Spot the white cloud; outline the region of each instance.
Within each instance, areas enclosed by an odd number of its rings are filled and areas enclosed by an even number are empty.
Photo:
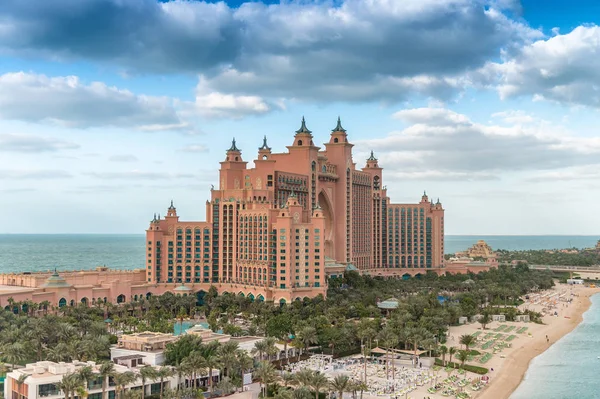
[[[188,173],[178,173],[156,172],[136,170],[130,170],[132,171],[116,172],[92,172],[84,173],[86,176],[104,180],[116,180],[120,179],[125,180],[159,180],[182,179],[189,179],[197,177],[196,175]]]
[[[0,170],[0,180],[26,180],[35,179],[39,180],[71,178],[73,176],[71,174],[65,171],[61,170]]]
[[[109,157],[109,161],[114,162],[135,162],[139,160],[136,156],[129,154],[124,154],[122,155],[114,155]]]
[[[518,0],[343,0],[339,2],[285,2],[267,5],[257,2],[246,2],[237,7],[229,7],[225,2],[209,3],[201,1],[175,2],[98,0],[73,3],[67,0],[36,4],[15,0],[4,0],[3,13],[10,25],[0,32],[0,49],[13,54],[40,55],[63,60],[80,59],[119,65],[128,76],[140,72],[197,73],[204,77],[208,90],[196,100],[203,115],[230,116],[263,113],[273,108],[274,99],[303,99],[325,101],[399,101],[414,95],[448,99],[467,82],[459,77],[498,55],[500,51],[513,49],[540,37],[541,33],[508,16],[518,10]]]
[[[157,97],[137,95],[129,91],[110,87],[100,82],[85,84],[75,76],[57,77],[19,72],[0,75],[0,118],[5,119],[39,123],[48,123],[70,128],[104,127],[139,128],[144,129],[150,126],[162,126],[168,129],[184,127],[170,99],[166,97]]]
[[[205,145],[201,144],[189,144],[180,149],[179,151],[183,152],[196,153],[205,153],[209,152],[209,148]]]
[[[62,150],[68,150],[81,148],[78,144],[53,138],[24,134],[0,133],[0,151],[11,152],[36,153],[49,152],[54,152]]]
[[[600,139],[580,137],[569,133],[563,128],[542,124],[524,125],[517,123],[507,126],[475,123],[466,116],[443,108],[419,108],[403,110],[392,115],[410,124],[403,130],[392,132],[385,138],[362,140],[356,143],[358,148],[364,151],[375,150],[379,160],[379,164],[386,169],[386,175],[404,179],[441,180],[490,180],[497,179],[506,174],[528,171],[558,170],[574,166],[596,164],[600,156]]]
[[[525,95],[530,97],[535,101],[547,100],[565,104],[580,105],[600,108],[600,45],[600,26],[580,26],[567,33],[562,35],[555,31],[555,36],[537,41],[512,52],[507,52],[502,63],[489,63],[478,71],[473,77],[474,81],[496,88],[502,99]]]

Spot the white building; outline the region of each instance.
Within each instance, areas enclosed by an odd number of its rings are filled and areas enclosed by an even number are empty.
[[[111,360],[118,364],[122,364],[122,360],[130,360],[137,356],[143,357],[142,363],[147,365],[156,366],[164,364],[164,351],[168,343],[176,341],[178,337],[171,334],[145,331],[138,333],[121,335],[116,346],[111,347]],[[136,366],[136,364],[126,363],[127,366]]]
[[[60,382],[64,375],[76,372],[84,366],[91,366],[95,372],[99,372],[100,365],[93,362],[83,362],[75,361],[71,363],[43,361],[32,364],[28,364],[23,368],[7,373],[4,385],[4,397],[8,399],[19,399],[23,398],[32,399],[60,399],[65,398],[64,392],[58,390],[56,384]],[[102,399],[102,380],[100,376],[95,380],[88,383],[88,399]],[[160,390],[160,382],[147,381],[145,388],[147,394],[158,394]],[[110,378],[107,387],[107,394],[109,399],[114,399],[116,395],[114,382]],[[164,381],[165,389],[177,387],[177,375]],[[129,368],[115,363],[115,372],[132,371],[139,374],[139,368]],[[139,379],[132,384],[127,386],[126,389],[142,389],[141,380]],[[20,376],[26,376],[23,382],[19,384]]]

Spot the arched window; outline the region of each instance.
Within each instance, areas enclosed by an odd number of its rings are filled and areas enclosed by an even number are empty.
[[[334,138],[334,143],[338,143],[339,141],[339,139],[338,138]]]
[[[298,145],[300,146],[304,145],[303,144],[302,140],[298,140]]]

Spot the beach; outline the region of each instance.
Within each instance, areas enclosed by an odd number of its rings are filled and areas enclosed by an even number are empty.
[[[573,286],[559,285],[553,289],[557,291],[566,290],[570,293],[574,294],[572,303],[568,304],[558,302],[557,311],[559,316],[549,315],[543,316],[544,325],[528,324],[538,328],[530,328],[533,337],[515,341],[512,350],[504,352],[505,358],[493,359],[488,366],[495,369],[490,374],[490,382],[488,387],[477,397],[483,399],[509,398],[512,393],[520,384],[527,370],[532,359],[542,353],[558,340],[573,330],[583,320],[583,315],[590,305],[590,295],[600,292],[599,288],[591,288],[580,286]],[[534,310],[540,305],[523,304]],[[550,339],[547,343],[546,335]]]

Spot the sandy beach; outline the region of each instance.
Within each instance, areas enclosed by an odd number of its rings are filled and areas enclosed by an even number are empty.
[[[483,399],[490,399],[509,398],[512,392],[518,387],[526,372],[532,359],[542,353],[562,337],[572,331],[583,320],[583,315],[590,305],[590,295],[600,292],[599,288],[590,288],[578,286],[559,285],[553,289],[557,291],[564,290],[574,294],[572,303],[568,304],[558,302],[556,310],[559,316],[549,315],[543,317],[544,325],[536,325],[536,329],[531,329],[532,337],[515,341],[512,350],[506,353],[504,359],[493,359],[488,367],[494,367],[494,372],[489,373],[491,377],[489,386],[477,397]],[[535,310],[540,305],[533,305],[529,303],[523,305]],[[545,339],[548,335],[549,342]]]
[[[552,289],[531,295],[529,299],[518,308],[527,309],[546,314],[542,317],[544,325],[531,322],[491,322],[484,331],[479,323],[473,323],[449,328],[449,339],[445,346],[465,349],[458,342],[460,336],[466,334],[474,334],[479,335],[477,344],[473,349],[484,352],[490,352],[495,346],[483,350],[482,346],[490,340],[484,336],[495,332],[496,328],[508,327],[502,334],[505,338],[510,335],[515,335],[508,347],[501,348],[493,354],[490,360],[484,364],[474,361],[466,363],[489,368],[489,384],[479,391],[466,390],[472,398],[483,399],[498,399],[509,398],[512,392],[518,387],[524,376],[532,359],[542,353],[558,340],[571,331],[581,322],[583,313],[588,309],[591,303],[589,297],[594,294],[600,292],[600,288],[589,288],[584,286],[559,284]],[[427,398],[444,398],[440,391],[433,393],[427,392],[429,385],[420,387],[407,396],[414,399]],[[459,378],[465,378],[472,381],[479,379],[480,375],[469,372]],[[436,380],[441,382],[449,375],[443,370],[439,370]],[[516,332],[526,327],[526,332],[518,333]]]

